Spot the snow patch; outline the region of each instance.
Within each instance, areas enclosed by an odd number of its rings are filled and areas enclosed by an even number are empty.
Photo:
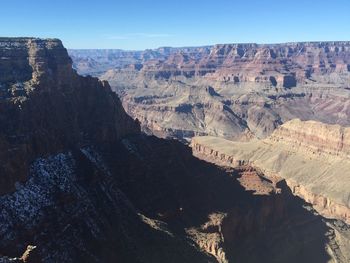
[[[15,227],[14,224],[23,226],[25,228],[29,229],[40,222],[43,216],[43,208],[54,205],[53,194],[58,187],[61,191],[70,192],[70,182],[75,179],[74,176],[74,162],[71,153],[63,154],[64,153],[44,159],[38,159],[31,167],[29,179],[25,184],[21,185],[17,182],[16,187],[17,189],[14,193],[6,195],[0,197],[0,240],[4,241],[13,239],[12,232],[11,230]]]

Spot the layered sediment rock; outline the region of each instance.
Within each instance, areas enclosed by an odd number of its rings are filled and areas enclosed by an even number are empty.
[[[70,67],[70,61],[60,41],[35,39],[2,39],[3,53],[9,58],[1,60],[0,66],[13,67],[13,77],[2,77],[1,120],[1,186],[5,186],[0,195],[0,261],[6,262],[158,262],[326,262],[333,259],[339,262],[349,262],[347,226],[340,225],[336,228],[334,222],[327,222],[323,218],[304,208],[305,203],[291,194],[285,185],[267,180],[262,173],[250,167],[242,167],[238,169],[223,169],[193,157],[190,148],[174,141],[145,136],[140,133],[138,124],[126,115],[118,99],[106,84],[90,77],[79,77]],[[185,103],[182,107],[175,106],[175,111],[182,112],[189,110]],[[217,96],[213,90],[208,89],[209,96]],[[28,69],[28,74],[23,74],[23,68]],[[17,87],[23,87],[22,91],[17,93]],[[21,56],[14,56],[16,50]]]
[[[73,147],[78,147],[87,143],[106,144],[122,137],[127,134],[139,132],[137,124],[126,115],[117,96],[111,92],[108,83],[91,78],[84,78],[76,74],[72,67],[71,60],[61,42],[55,39],[45,40],[29,38],[0,38],[0,66],[1,70],[0,81],[0,111],[0,194],[15,190],[15,181],[24,182],[27,178],[30,163],[36,158],[63,151]]]
[[[71,51],[76,68],[82,72],[86,72],[86,66],[80,67],[83,60],[94,60],[90,73],[110,82],[113,89],[122,97],[123,105],[131,116],[139,119],[144,130],[157,136],[177,138],[183,140],[200,134],[223,137],[229,139],[241,136],[247,129],[258,138],[263,138],[271,134],[276,127],[292,119],[314,120],[332,124],[350,125],[349,90],[350,73],[348,69],[350,62],[350,42],[308,42],[302,43],[269,44],[265,45],[251,44],[229,44],[206,47],[175,49],[175,48],[140,51],[137,55],[133,52],[114,51],[119,55],[113,55],[111,51]],[[207,100],[207,96],[202,94],[207,90],[212,90],[210,103],[201,103]],[[190,106],[186,112],[172,110],[184,104]],[[218,118],[211,116],[213,111]]]
[[[281,141],[282,142],[289,145],[293,149],[298,147],[307,149],[313,153],[340,156],[346,158],[350,158],[350,128],[337,125],[329,125],[318,122],[312,121],[303,122],[298,119],[296,119],[286,123],[278,128],[270,137],[269,140],[277,142]]]
[[[244,164],[252,165],[259,168],[269,176],[277,176],[285,179],[292,192],[314,205],[317,210],[325,216],[339,218],[349,223],[350,217],[349,189],[350,185],[349,175],[350,165],[348,147],[349,128],[345,128],[338,125],[328,125],[311,121],[303,122],[299,120],[293,120],[278,128],[271,136],[264,140],[254,140],[250,142],[234,142],[212,137],[197,137],[192,140],[192,145],[194,153],[199,156],[205,156],[219,163],[235,167]]]
[[[104,71],[116,69],[134,70],[139,71],[146,75],[158,78],[169,78],[179,76],[191,77],[198,76],[204,76],[226,82],[242,83],[247,82],[261,82],[271,86],[289,88],[294,87],[299,83],[309,80],[314,80],[321,76],[328,76],[332,73],[349,73],[348,67],[350,62],[349,51],[350,46],[349,42],[302,42],[300,43],[270,44],[220,44],[212,46],[187,48],[162,48],[153,50],[139,51],[105,50],[69,50],[75,62],[75,66],[82,73],[88,73],[97,75]]]

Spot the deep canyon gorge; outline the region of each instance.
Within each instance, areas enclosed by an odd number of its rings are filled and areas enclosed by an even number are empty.
[[[174,48],[167,47],[142,51],[102,50],[66,50],[59,39],[0,38],[0,262],[273,262],[350,262],[350,127],[350,42],[312,42],[265,45],[251,44],[230,44],[200,47]]]

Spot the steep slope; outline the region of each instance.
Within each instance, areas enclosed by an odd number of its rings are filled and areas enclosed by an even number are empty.
[[[263,173],[246,166],[235,169],[221,168],[193,157],[190,148],[177,142],[142,135],[138,124],[126,115],[116,95],[112,92],[107,84],[90,77],[80,77],[71,68],[70,60],[60,41],[28,38],[2,38],[0,42],[1,57],[0,64],[5,74],[1,75],[1,158],[0,233],[0,262],[226,262],[349,262],[349,227],[339,221],[329,221],[316,214],[300,199],[292,195],[285,183],[268,180]]]
[[[131,65],[132,68],[139,69],[141,68],[143,63],[153,60],[158,60],[163,61],[167,60],[169,56],[180,52],[184,52],[194,54],[194,56],[203,52],[209,53],[209,47],[195,47],[181,48],[164,47],[153,50],[150,49],[142,51],[129,51],[114,49],[71,49],[67,51],[74,61],[74,67],[78,70],[79,74],[96,76],[96,77],[102,74],[106,71],[110,69],[127,67]]]
[[[160,261],[173,253],[175,262],[185,261],[189,258],[202,263],[207,256],[201,254],[188,243],[148,226],[122,192],[115,185],[116,179],[105,167],[99,152],[107,152],[110,147],[124,137],[139,134],[140,128],[124,111],[119,100],[106,83],[90,77],[84,78],[77,75],[71,68],[71,61],[60,41],[55,39],[46,40],[30,38],[1,38],[0,43],[0,65],[2,69],[1,82],[1,173],[0,253],[12,257],[21,255],[26,249],[27,245],[33,245],[35,253],[31,253],[31,259],[26,259],[28,252],[24,253],[22,260],[29,262],[118,262]],[[164,253],[153,254],[148,251],[148,243],[159,243],[159,250],[164,249]],[[138,239],[139,233],[146,236]]]
[[[107,144],[128,134],[138,133],[139,129],[137,124],[125,113],[117,96],[111,92],[108,83],[91,78],[82,78],[73,71],[71,61],[66,51],[59,40],[23,39],[1,39],[0,40],[0,66],[1,70],[0,81],[0,110],[0,194],[13,190],[16,181],[25,181],[30,164],[35,158],[75,148],[91,143],[99,145]]]
[[[170,49],[166,52],[152,50],[158,56],[149,56],[145,59],[137,58],[135,62],[129,61],[125,63],[111,66],[107,63],[115,59],[102,58],[72,50],[76,67],[79,71],[81,58],[94,59],[100,63],[103,72],[94,75],[110,82],[113,89],[122,97],[123,105],[131,116],[140,120],[144,131],[164,137],[171,137],[183,140],[199,134],[224,137],[230,139],[239,137],[247,130],[261,139],[271,134],[276,127],[292,119],[314,120],[332,124],[349,125],[349,116],[350,46],[349,42],[307,42],[263,45],[253,44],[229,44],[207,47]],[[186,112],[176,110],[186,104]],[[202,95],[210,89],[210,95]],[[123,56],[127,57],[131,54],[126,52]],[[139,53],[150,53],[150,50]],[[206,103],[201,103],[202,97]]]
[[[308,202],[312,203],[319,212],[331,218],[339,218],[350,224],[350,175],[349,135],[350,128],[345,128],[338,125],[328,125],[311,121],[303,122],[296,119],[281,126],[268,138],[260,141],[254,140],[250,142],[235,142],[213,137],[195,137],[192,142],[194,151],[198,154],[211,157],[231,166],[236,166],[243,163],[252,165],[264,171],[265,175],[278,176],[286,179],[287,183],[295,194],[300,196]]]
[[[193,157],[190,149],[183,145],[172,141],[162,140],[152,137],[137,137],[124,140],[123,144],[131,155],[122,154],[117,157],[109,156],[114,162],[110,170],[117,170],[122,176],[120,187],[132,202],[136,206],[147,216],[167,223],[168,230],[173,233],[185,232],[202,249],[215,256],[219,262],[331,262],[335,260],[346,263],[350,258],[348,251],[349,245],[349,226],[339,221],[328,221],[319,216],[301,199],[293,195],[284,181],[273,182],[262,173],[247,166],[236,169],[218,168]]]

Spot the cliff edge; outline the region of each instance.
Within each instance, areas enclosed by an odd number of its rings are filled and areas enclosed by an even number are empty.
[[[260,169],[267,175],[272,177],[277,176],[285,180],[294,193],[313,205],[322,214],[328,217],[341,219],[350,223],[350,188],[349,129],[338,125],[331,125],[310,121],[301,121],[297,119],[286,123],[275,130],[271,136],[263,140],[253,140],[249,142],[236,142],[214,137],[195,137],[192,141],[193,152],[198,156],[204,156],[218,163],[231,166],[251,165]]]
[[[24,182],[28,175],[29,165],[35,158],[43,157],[87,144],[103,145],[116,140],[126,135],[139,133],[139,125],[126,114],[117,96],[111,91],[107,82],[103,82],[91,77],[80,77],[72,68],[72,62],[60,40],[55,39],[19,38],[0,38],[0,178],[0,194],[15,190],[15,182]]]

